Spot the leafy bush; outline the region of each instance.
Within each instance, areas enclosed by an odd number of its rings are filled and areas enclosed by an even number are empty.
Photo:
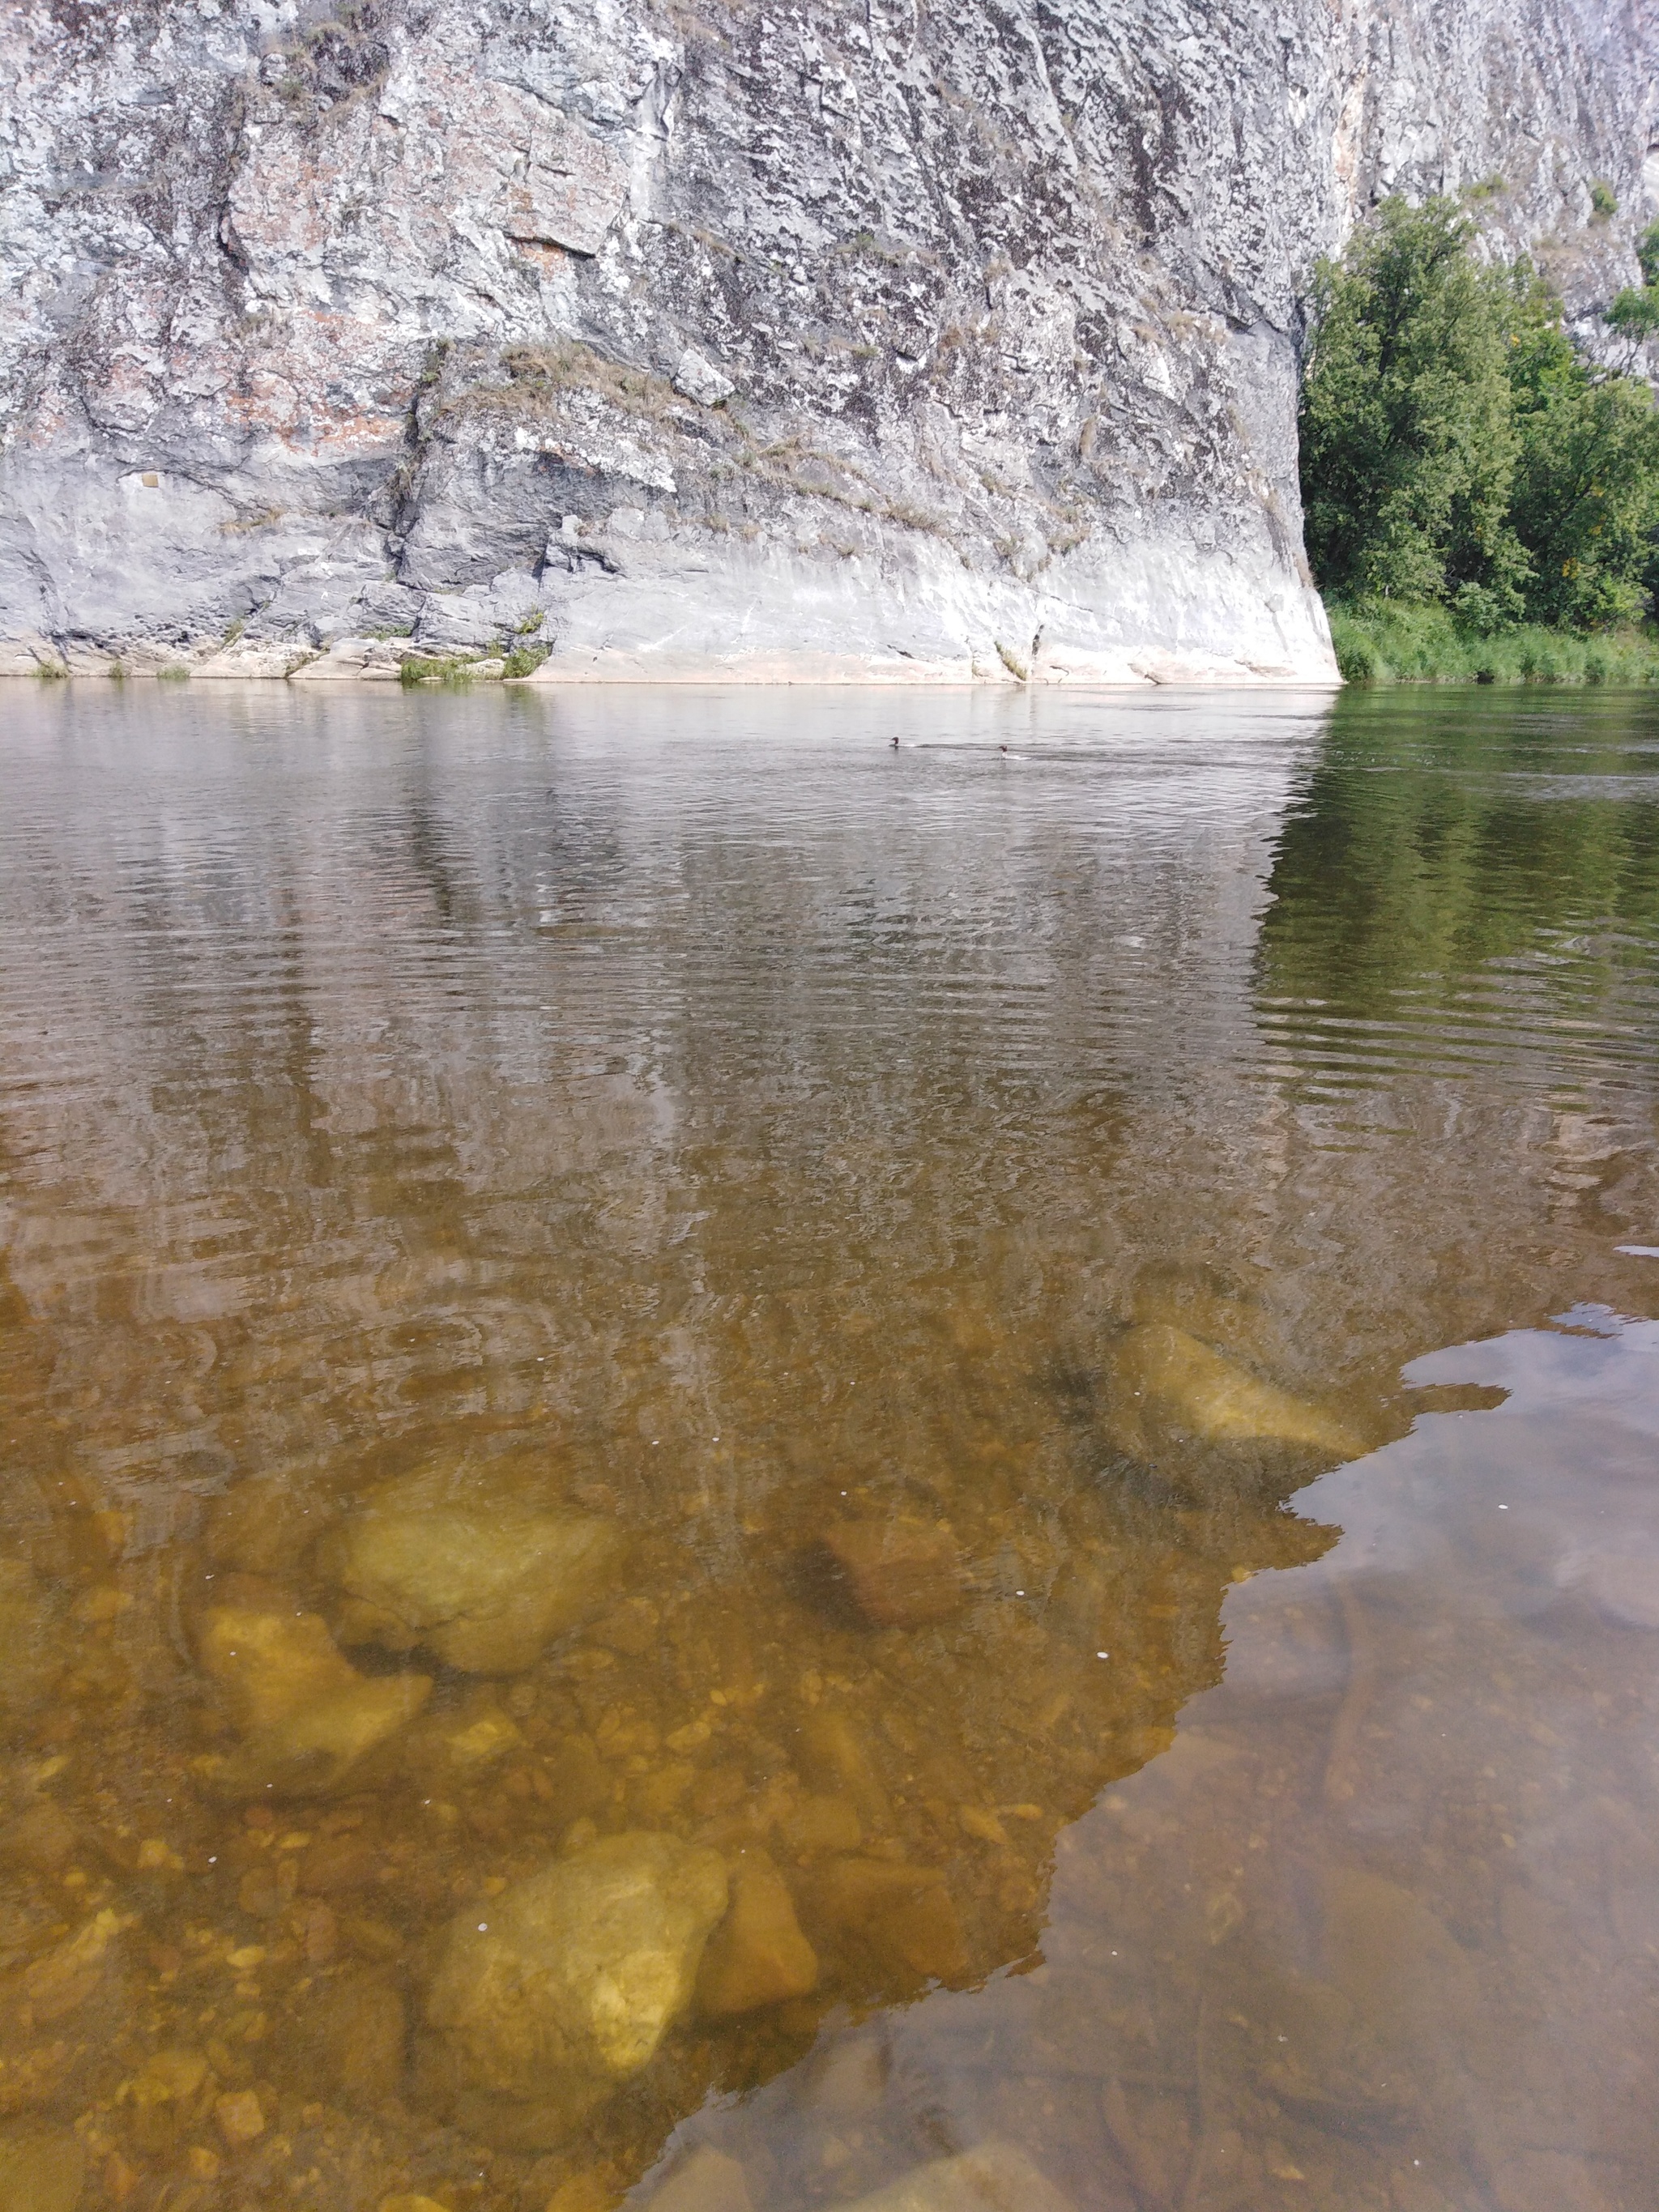
[[[1443,198],[1414,208],[1387,201],[1340,264],[1322,264],[1315,286],[1314,330],[1301,402],[1302,474],[1309,556],[1322,591],[1353,609],[1393,605],[1449,610],[1460,634],[1495,638],[1521,621],[1587,630],[1628,625],[1645,612],[1659,522],[1659,418],[1649,386],[1584,362],[1563,329],[1559,303],[1525,262],[1510,270],[1481,267],[1473,257],[1474,226]],[[1645,288],[1625,319],[1632,326],[1650,313],[1659,331],[1659,282]],[[1659,224],[1638,250],[1659,279]]]
[[[1659,683],[1659,629],[1602,632],[1592,637],[1559,628],[1519,624],[1486,637],[1464,627],[1443,606],[1373,602],[1362,610],[1334,603],[1329,611],[1334,648],[1340,673],[1349,684],[1451,683],[1492,684],[1641,684]]]
[[[1321,589],[1340,598],[1443,601],[1467,583],[1480,586],[1508,613],[1519,614],[1526,558],[1505,518],[1516,450],[1498,283],[1468,253],[1474,226],[1443,199],[1414,210],[1397,198],[1382,204],[1375,225],[1356,235],[1343,264],[1322,264],[1316,278],[1313,343],[1303,390],[1300,422],[1304,500],[1309,554]]]
[[[1630,350],[1626,367],[1630,368],[1642,348],[1659,331],[1659,221],[1649,226],[1637,242],[1636,252],[1644,280],[1641,288],[1627,288],[1617,295],[1604,317],[1609,326],[1628,340]]]

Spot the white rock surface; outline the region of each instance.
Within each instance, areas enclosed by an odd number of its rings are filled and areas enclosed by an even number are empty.
[[[351,658],[365,639],[504,651],[533,605],[549,682],[624,678],[987,682],[1330,681],[1329,641],[1303,563],[1294,444],[1296,360],[1312,264],[1379,195],[1504,180],[1478,208],[1506,250],[1536,245],[1590,331],[1595,305],[1630,278],[1659,76],[1652,12],[1569,0],[1081,0],[1062,10],[796,0],[754,15],[626,0],[599,12],[574,0],[375,0],[295,16],[261,0],[136,0],[116,10],[17,0],[1,48],[0,671],[384,678],[396,651]],[[1612,221],[1591,219],[1596,179],[1619,196]]]

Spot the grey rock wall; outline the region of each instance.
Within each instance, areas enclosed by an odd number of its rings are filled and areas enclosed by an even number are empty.
[[[1331,681],[1328,637],[1303,560],[1293,431],[1297,348],[1310,267],[1381,193],[1469,188],[1497,250],[1538,252],[1584,327],[1633,268],[1656,110],[1652,13],[1583,0],[344,0],[325,14],[283,0],[33,0],[6,9],[1,36],[0,666],[393,677],[406,653],[549,650],[540,677]],[[1596,179],[1618,195],[1614,216],[1593,216]]]

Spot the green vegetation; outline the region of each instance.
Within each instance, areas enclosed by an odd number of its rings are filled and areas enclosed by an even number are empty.
[[[1361,610],[1333,604],[1328,610],[1338,667],[1347,683],[1436,682],[1493,684],[1626,685],[1659,682],[1659,636],[1651,629],[1586,633],[1540,624],[1515,624],[1486,635],[1459,623],[1446,607],[1376,601]]]
[[[1631,349],[1626,367],[1632,367],[1638,352],[1659,331],[1659,222],[1650,225],[1638,241],[1637,252],[1644,279],[1640,288],[1627,288],[1617,295],[1606,316],[1608,325],[1627,339]]]
[[[404,655],[400,663],[400,681],[405,689],[425,684],[453,684],[471,683],[484,656],[470,651],[443,654],[428,652]]]
[[[1659,571],[1659,413],[1645,381],[1608,373],[1578,356],[1563,326],[1559,303],[1525,261],[1506,270],[1476,261],[1471,222],[1444,198],[1413,210],[1399,199],[1386,202],[1340,264],[1322,264],[1316,283],[1314,336],[1301,404],[1303,489],[1310,562],[1332,611],[1340,663],[1351,680],[1650,681],[1659,664],[1659,647],[1639,632]],[[1659,313],[1659,226],[1643,240],[1644,289],[1618,328]]]

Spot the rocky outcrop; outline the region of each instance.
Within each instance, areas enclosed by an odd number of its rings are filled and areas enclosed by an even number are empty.
[[[1382,191],[1464,189],[1506,246],[1540,249],[1583,318],[1631,276],[1654,109],[1650,15],[1586,0],[1017,0],[927,11],[910,0],[750,0],[718,10],[658,0],[342,0],[326,14],[283,0],[25,0],[0,40],[5,175],[0,625],[6,667],[393,677],[406,653],[468,653],[550,678],[642,677],[1137,681],[1333,678],[1328,641],[1302,556],[1293,431],[1297,340],[1311,264]]]

